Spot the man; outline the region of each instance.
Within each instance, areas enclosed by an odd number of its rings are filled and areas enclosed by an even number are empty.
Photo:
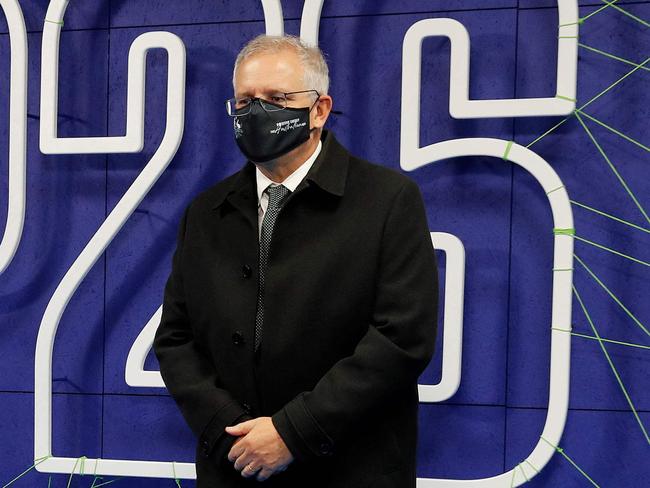
[[[433,355],[438,303],[437,269],[422,201],[417,185],[400,173],[353,157],[324,126],[332,107],[327,66],[319,49],[290,36],[262,36],[253,39],[240,52],[233,71],[234,98],[226,102],[238,146],[248,159],[243,169],[198,195],[187,208],[181,220],[171,273],[165,288],[162,319],[153,342],[164,382],[199,441],[196,454],[197,486],[225,488],[264,485],[285,488],[415,488],[418,398],[416,381]]]

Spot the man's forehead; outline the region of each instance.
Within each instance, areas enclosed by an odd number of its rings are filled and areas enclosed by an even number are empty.
[[[287,63],[293,65],[300,65],[300,57],[294,49],[282,49],[253,52],[241,61],[241,65],[256,65],[254,64],[263,65],[276,64],[281,65]]]
[[[289,50],[257,53],[242,61],[237,70],[236,77],[236,91],[279,91],[286,92],[296,90],[295,85],[301,81],[302,66],[296,53]]]
[[[237,95],[244,96],[259,94],[268,94],[287,93],[302,90],[300,79],[290,78],[282,78],[272,79],[258,77],[260,78],[237,79],[235,90]]]

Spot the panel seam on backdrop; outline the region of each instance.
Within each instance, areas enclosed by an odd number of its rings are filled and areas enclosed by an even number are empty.
[[[428,11],[384,13],[372,14],[346,15],[333,15],[327,16],[323,15],[321,19],[355,18],[406,15],[437,14],[488,11],[511,10],[514,8],[524,11],[557,9],[557,6],[518,7],[494,7]],[[108,27],[90,27],[84,28],[62,29],[62,32],[96,31],[122,29],[132,29],[174,27],[211,25],[265,22],[263,18],[259,19],[229,20],[223,21],[201,22],[165,23],[161,24],[139,24],[120,26],[110,26],[110,11],[109,14],[109,23]],[[621,3],[621,5],[644,5],[650,3],[648,0],[641,0],[637,1]],[[40,30],[27,30],[27,34],[42,34],[42,29]],[[284,21],[292,21],[301,20],[301,17],[286,17]],[[592,7],[600,5],[599,3],[580,6],[584,7]],[[0,36],[8,36],[8,32],[0,32]]]
[[[544,10],[557,9],[557,5],[553,6],[539,6],[525,7],[521,7],[520,10],[530,11],[531,10]],[[636,1],[631,1],[627,2],[623,1],[619,1],[615,4],[620,5],[642,5],[650,3],[648,0],[640,0]],[[594,3],[586,4],[579,4],[579,7],[599,7],[604,4],[601,2],[595,1]]]
[[[431,403],[433,404],[424,403],[420,404],[421,408],[425,408],[429,406],[436,407],[461,407],[504,408],[514,410],[531,410],[548,411],[548,406],[507,406],[504,404],[485,404],[453,403],[443,402],[445,403]],[[103,396],[124,397],[148,397],[171,398],[169,394],[146,393],[119,393],[105,392]],[[632,409],[614,408],[589,408],[571,407],[567,410],[578,412],[606,412],[629,413]],[[78,395],[95,396],[102,395],[102,393],[90,392],[59,392],[53,391],[53,395]],[[0,390],[0,394],[15,394],[34,395],[34,390]],[[650,414],[650,407],[648,408],[637,408],[637,412]]]
[[[506,363],[505,374],[504,401],[505,405],[504,422],[503,470],[507,472],[507,446],[508,424],[508,393],[509,381],[508,383],[510,361],[509,352],[511,313],[512,243],[513,230],[514,186],[514,165],[510,163],[510,214],[509,231],[508,254],[507,302],[506,339],[505,361]],[[517,99],[518,52],[519,36],[518,37],[519,21],[519,8],[520,0],[517,0],[517,4],[515,12],[515,38],[514,67],[513,90],[513,98]],[[516,118],[512,118],[511,141],[515,141],[516,127]]]
[[[357,18],[373,17],[392,16],[420,15],[427,14],[439,14],[465,12],[498,11],[501,10],[512,10],[513,7],[488,7],[484,8],[422,11],[410,12],[392,12],[372,14],[338,15],[321,16],[321,19],[334,19]],[[109,24],[109,29],[130,29],[153,28],[196,26],[250,23],[264,23],[264,18],[258,19],[230,20],[217,21],[195,22],[166,23],[158,24],[145,24],[121,25],[113,26]],[[285,17],[283,21],[300,21],[302,17]],[[101,30],[104,28],[82,28],[78,29],[69,29],[65,31],[84,30]]]
[[[102,362],[102,398],[100,440],[100,457],[104,458],[103,446],[104,448],[104,424],[105,402],[105,378],[106,336],[106,296],[108,268],[107,264],[108,260],[108,245],[104,252],[104,290],[103,299],[104,303],[103,310],[103,350],[104,352]],[[110,63],[111,41],[111,0],[108,0],[108,20],[107,39],[106,64],[107,68],[106,85],[107,92],[106,95],[106,137],[110,132],[110,119],[109,115],[110,111]],[[105,154],[105,220],[108,214],[108,180],[109,154]]]

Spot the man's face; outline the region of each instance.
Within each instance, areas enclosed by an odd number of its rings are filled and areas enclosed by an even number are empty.
[[[284,50],[276,53],[261,53],[253,55],[241,63],[237,70],[235,80],[235,98],[258,97],[272,102],[277,94],[313,89],[313,87],[305,87],[303,83],[304,70],[296,53],[290,50]],[[311,107],[315,100],[315,92],[287,95],[287,107]]]

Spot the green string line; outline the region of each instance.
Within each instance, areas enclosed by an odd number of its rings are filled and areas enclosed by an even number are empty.
[[[562,188],[564,188],[564,185],[561,185],[545,193],[548,195],[553,192]]]
[[[556,93],[555,97],[561,99],[568,101],[575,102],[577,102],[577,99],[572,98],[564,96],[557,94]]]
[[[176,484],[179,488],[182,488],[180,482],[181,481],[177,478],[175,470],[175,463],[176,462],[172,461],[172,467],[174,480]]]
[[[650,444],[650,438],[640,418],[628,393],[621,379],[619,374],[612,361],[589,314],[576,288],[572,285],[574,293],[595,335],[604,354],[629,405],[645,437],[648,444]]]
[[[50,488],[51,482],[51,474],[48,478],[48,488]]]
[[[552,271],[573,271],[573,268],[552,268]]]
[[[67,488],[71,487],[70,486],[71,480],[74,474],[74,472],[76,468],[78,461],[78,457],[74,465],[69,477],[67,485]]]
[[[589,244],[595,247],[605,250],[614,254],[625,258],[643,265],[650,267],[650,263],[633,257],[620,252],[589,240],[576,235],[575,238],[581,241]]]
[[[520,470],[521,471],[523,476],[527,483],[528,482],[530,481],[526,475],[526,474],[521,465],[521,463],[520,462],[518,466]]]
[[[579,109],[577,109],[580,114],[586,117],[604,127],[630,142],[631,142],[640,147],[646,151],[650,152],[650,147],[647,146],[624,134],[594,117]]]
[[[589,15],[581,19],[583,22],[593,15],[597,14],[599,12],[609,7],[612,7],[625,15],[629,16],[631,18],[647,27],[650,27],[650,24],[642,19],[634,15],[622,8],[615,4],[617,0],[607,1],[603,0],[607,4],[602,7],[596,11]]]
[[[571,235],[571,236],[575,235],[575,229],[573,228],[561,229],[563,228],[554,228],[552,232],[556,235]]]
[[[599,339],[604,342],[631,347],[646,349],[650,350],[650,346],[643,345],[639,344],[625,342],[603,338]],[[569,330],[558,328],[551,328],[551,330],[555,330],[568,333],[575,336],[583,338],[595,340],[599,340],[598,338],[589,335],[578,333],[573,332]]]
[[[600,487],[593,479],[586,474],[586,472],[579,467],[564,451],[565,450],[554,445],[547,440],[542,436],[539,437],[552,447],[558,452],[587,479],[595,486],[598,488]]]
[[[638,259],[623,253],[589,240],[579,236],[573,236],[578,240],[599,248],[617,255],[630,260],[650,267],[650,263],[646,261],[642,261],[641,259]]]
[[[538,474],[540,473],[539,469],[538,469],[531,463],[526,459],[525,462]]]
[[[614,0],[612,1],[606,2],[606,5],[605,5],[588,15],[584,17],[578,19],[578,21],[564,24],[561,24],[557,27],[562,27],[574,25],[579,24],[579,25],[583,24],[586,20],[604,10],[609,7],[614,5],[618,0]]]
[[[620,83],[635,72],[640,69],[644,66],[650,61],[650,56],[644,62],[637,66],[600,92],[586,103],[577,109],[575,109],[579,111],[585,108],[593,102],[611,90]],[[568,116],[556,124],[526,146],[526,148],[529,148],[536,143],[548,135],[553,132],[559,127],[571,118],[571,116]]]
[[[575,24],[579,25],[583,24],[585,20],[584,18],[579,18],[577,21],[558,25],[559,28],[568,26],[577,25]]]
[[[105,482],[102,483],[98,485],[95,485],[95,488],[99,488],[99,487],[107,485],[119,480],[122,477],[119,477],[112,480]]]
[[[54,21],[46,19],[45,18],[45,22],[51,23],[63,26],[64,25],[64,21]]]
[[[627,64],[634,66],[638,66],[642,69],[650,71],[650,68],[642,66],[638,63],[629,60],[595,48],[582,43],[578,42],[578,46],[582,47],[586,49],[597,53],[609,58],[620,61]]]
[[[99,460],[100,459],[95,459],[95,464],[94,468],[93,473],[94,478],[92,484],[90,488],[95,488],[95,483],[98,479],[102,479],[102,478],[97,476],[97,473],[96,473]]]
[[[650,56],[640,64],[624,75],[602,91],[591,99],[586,103],[579,108],[580,111],[585,108],[593,102],[612,89],[631,75],[638,70],[643,68],[650,60]]]
[[[582,119],[579,112],[575,111],[574,113],[583,128],[600,153],[608,164],[610,168],[614,173],[621,184],[627,192],[643,215],[648,223],[650,223],[650,219],[642,206],[615,167],[609,158],[595,138]]]
[[[526,146],[526,148],[530,148],[533,145],[538,142],[545,137],[556,130],[559,127],[567,121],[568,121],[570,117],[567,117],[556,124]]]
[[[508,157],[512,146],[514,141],[508,141],[506,147],[506,148],[502,157],[503,160],[508,161]]]
[[[647,229],[609,214],[586,205],[576,201],[569,199],[571,203],[611,219],[627,225],[647,233],[650,233],[650,229]]]
[[[516,466],[515,467],[512,471],[513,474],[512,475],[510,486],[510,488],[513,488],[514,486],[514,482],[516,474]]]
[[[531,481],[527,478],[527,477],[522,467],[521,466],[521,462],[518,464],[517,464],[513,470],[513,480],[514,478],[514,470],[515,472],[518,467],[526,481],[527,482]]]
[[[595,15],[608,8],[617,2],[619,0],[615,0],[611,1],[607,1],[606,4],[590,14],[581,19],[583,22]]]
[[[2,487],[2,488],[6,488],[25,475],[30,471],[35,468],[35,466],[39,464],[52,456],[50,455],[46,455],[46,456],[39,458],[35,459],[35,462],[28,468],[19,475],[17,476]]]
[[[579,37],[577,36],[558,36],[558,39],[576,39]]]
[[[86,456],[82,456],[78,458],[77,458],[70,474],[66,488],[69,488],[70,486],[71,481],[78,463],[81,461],[80,466],[80,475],[84,476],[84,468]]]
[[[590,275],[610,296],[627,314],[648,336],[650,336],[650,332],[629,310],[609,289],[578,256],[574,252],[574,257],[585,269]]]
[[[634,15],[626,10],[622,8],[617,5],[612,5],[612,7],[625,15],[640,23],[646,27],[650,27],[650,23],[649,23],[638,17]]]

